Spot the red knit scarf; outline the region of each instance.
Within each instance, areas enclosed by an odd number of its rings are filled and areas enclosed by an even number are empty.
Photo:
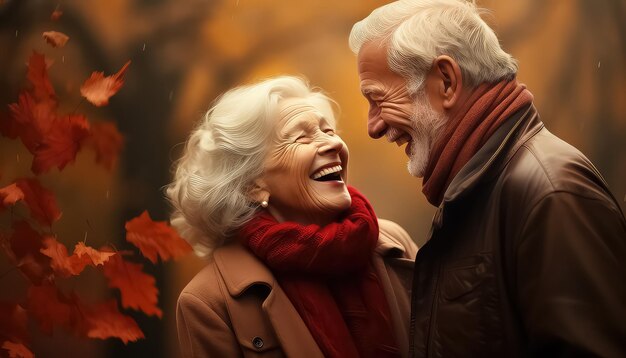
[[[387,300],[371,263],[371,259],[378,240],[379,230],[376,216],[368,200],[353,188],[348,187],[353,202],[347,213],[339,220],[323,227],[316,225],[303,225],[292,222],[278,223],[268,212],[262,212],[245,225],[240,232],[241,241],[271,269],[311,333],[316,342],[326,357],[399,357]]]
[[[512,80],[491,84],[485,83],[476,88],[465,103],[450,116],[450,121],[442,137],[437,140],[429,156],[429,162],[424,175],[422,191],[430,203],[437,206],[442,202],[444,194],[449,185],[462,168],[478,151],[508,117],[532,102],[533,97],[524,84],[518,84],[516,80]]]

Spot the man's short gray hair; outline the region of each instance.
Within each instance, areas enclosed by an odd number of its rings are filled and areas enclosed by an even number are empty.
[[[331,100],[320,92],[312,89],[305,80],[297,77],[281,76],[250,85],[235,88],[222,95],[208,111],[187,140],[182,157],[174,164],[173,180],[166,188],[166,197],[174,208],[170,220],[181,236],[189,242],[198,256],[207,256],[217,247],[222,245],[232,235],[233,231],[251,218],[259,207],[248,195],[255,179],[262,175],[271,132],[277,122],[278,102],[283,99],[296,97],[306,99],[333,122],[334,116]]]
[[[351,49],[356,55],[364,44],[374,40],[381,40],[389,45],[387,57],[390,68],[407,79],[410,93],[416,93],[423,85],[426,73],[430,70],[435,58],[441,55],[447,55],[456,60],[461,69],[465,86],[472,88],[484,82],[496,82],[501,80],[514,78],[517,72],[517,63],[511,55],[503,51],[493,30],[482,20],[481,15],[485,10],[478,8],[473,1],[459,0],[401,0],[383,6],[375,10],[367,17],[354,25],[351,32],[349,42]]]

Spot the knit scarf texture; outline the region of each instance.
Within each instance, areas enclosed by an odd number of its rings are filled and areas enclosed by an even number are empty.
[[[439,206],[450,183],[463,167],[478,151],[501,125],[513,114],[532,103],[533,97],[524,84],[518,84],[516,80],[493,83],[484,83],[476,88],[467,100],[454,112],[450,116],[450,120],[442,136],[438,138],[429,156],[429,161],[424,176],[422,190],[427,199],[432,205]]]
[[[351,206],[343,216],[336,221],[324,226],[299,224],[294,222],[278,222],[266,211],[262,211],[244,226],[239,233],[240,241],[269,267],[311,333],[325,357],[399,357],[389,307],[383,290],[372,264],[372,258],[378,241],[379,229],[376,216],[368,200],[354,188],[348,187],[352,200]]]

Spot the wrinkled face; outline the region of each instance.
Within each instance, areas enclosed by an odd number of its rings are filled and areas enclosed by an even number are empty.
[[[265,172],[262,178],[270,195],[269,210],[279,221],[293,221],[305,224],[324,224],[333,220],[352,205],[345,181],[347,171],[348,151],[347,146],[335,132],[335,124],[330,111],[325,115],[307,99],[297,98],[290,98],[279,101],[279,118],[276,125],[276,133],[266,160]]]
[[[428,163],[428,158],[434,142],[443,129],[446,119],[444,115],[435,111],[429,102],[426,90],[422,89],[418,93],[411,95],[408,90],[407,81],[401,76],[390,69],[387,62],[387,46],[382,44],[378,41],[373,41],[363,45],[358,55],[358,68],[362,95],[369,101],[368,126],[368,134],[375,139],[385,136],[389,142],[394,142],[399,146],[408,143],[405,149],[405,153],[409,158],[408,169],[411,174],[417,177],[422,177]]]

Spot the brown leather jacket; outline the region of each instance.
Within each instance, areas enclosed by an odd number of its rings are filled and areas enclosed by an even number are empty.
[[[177,311],[177,327],[183,357],[324,357],[303,321],[267,267],[241,245],[234,243],[220,248],[215,251],[211,262],[195,276],[180,294]],[[380,231],[379,240],[373,259],[374,266],[387,297],[400,350],[404,357],[408,354],[410,302],[409,289],[412,281],[413,263],[417,248],[405,231],[396,224],[385,220],[379,220]]]
[[[511,117],[490,139],[453,180],[434,218],[429,240],[420,250],[416,258],[412,300],[410,353],[416,357],[452,357],[581,356],[626,357],[626,222],[620,208],[598,171],[582,153],[545,130],[534,107],[530,106]]]

